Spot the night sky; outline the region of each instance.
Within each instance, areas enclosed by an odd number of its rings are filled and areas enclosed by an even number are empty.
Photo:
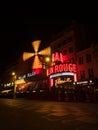
[[[48,45],[49,43],[49,41],[53,36],[64,28],[65,28],[70,24],[73,19],[77,20],[82,23],[86,25],[86,27],[90,29],[90,31],[92,31],[95,37],[95,39],[97,39],[98,29],[98,23],[97,16],[98,16],[97,12],[98,12],[97,8],[91,6],[79,7],[76,8],[76,6],[72,7],[73,6],[68,7],[66,6],[61,8],[59,4],[58,5],[57,7],[53,5],[52,8],[48,6],[35,7],[34,5],[26,7],[20,6],[7,6],[7,3],[2,10],[1,8],[0,17],[0,69],[4,68],[8,65],[16,60],[21,56],[24,51],[28,50],[33,51],[32,49],[31,42],[35,40],[40,39],[42,40],[41,46],[43,47]]]

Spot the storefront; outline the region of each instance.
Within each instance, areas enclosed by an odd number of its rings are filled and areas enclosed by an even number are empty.
[[[68,83],[72,83],[77,81],[76,72],[76,65],[75,64],[67,63],[62,63],[58,65],[55,65],[47,69],[47,76],[49,77],[50,81],[50,87],[54,87],[53,86],[57,87],[58,85],[62,85]]]
[[[36,94],[36,99],[38,99],[38,98],[40,94],[40,93],[48,91],[49,86],[48,88],[48,83],[47,79],[48,80],[46,76],[47,75],[45,75],[41,73],[42,74],[36,74],[38,75],[32,73],[26,74],[19,77],[18,78],[15,83],[15,91],[14,91],[16,95],[16,97],[25,97],[29,98],[27,97],[32,98],[34,99]]]
[[[57,53],[52,54],[52,66],[50,66],[47,70],[47,76],[49,79],[50,92],[51,91],[53,93],[55,100],[66,100],[64,99],[65,97],[65,93],[70,93],[70,96],[73,92],[74,88],[74,83],[77,82],[77,73],[76,64],[68,63],[67,64],[64,60],[64,55],[63,57],[62,53],[61,53],[55,52]]]

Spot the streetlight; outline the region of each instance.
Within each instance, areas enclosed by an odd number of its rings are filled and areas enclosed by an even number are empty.
[[[16,78],[16,73],[14,72],[12,72],[13,79],[14,85],[14,87],[13,98],[16,98],[16,83],[15,85]]]
[[[45,72],[48,67],[49,67],[50,63],[51,60],[49,56],[45,57],[44,60],[43,66],[44,72]]]
[[[50,61],[50,57],[46,57],[45,60],[48,64]]]
[[[15,76],[15,72],[12,72],[12,76]]]

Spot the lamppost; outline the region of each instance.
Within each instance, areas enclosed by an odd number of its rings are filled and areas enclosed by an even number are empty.
[[[50,57],[46,57],[45,60],[48,64],[50,61]]]
[[[12,72],[13,80],[14,84],[14,88],[12,89],[14,89],[13,94],[13,98],[16,98],[16,86],[15,82],[17,77],[15,72]]]
[[[45,69],[47,69],[47,66],[48,68],[51,62],[51,58],[49,57],[45,57]]]
[[[51,62],[51,58],[48,56],[44,58],[43,69],[45,71],[43,71],[46,75],[46,71],[48,67],[49,67]]]

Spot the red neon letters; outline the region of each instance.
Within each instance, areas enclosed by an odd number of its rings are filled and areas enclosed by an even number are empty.
[[[59,61],[61,61],[63,64],[63,57],[62,53],[60,53],[56,52],[52,54],[52,62]]]
[[[69,63],[71,64],[64,63],[66,64],[61,64],[53,66],[47,69],[47,76],[48,76],[55,73],[66,72],[72,72],[76,73],[77,72],[76,69],[76,64],[73,64]]]

